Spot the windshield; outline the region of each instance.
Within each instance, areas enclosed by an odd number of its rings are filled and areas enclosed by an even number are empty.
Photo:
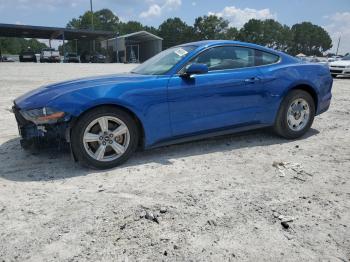
[[[343,57],[342,60],[350,60],[350,55]]]
[[[161,75],[166,73],[185,57],[193,50],[197,47],[195,46],[182,46],[170,48],[158,54],[137,67],[131,73],[146,75]]]

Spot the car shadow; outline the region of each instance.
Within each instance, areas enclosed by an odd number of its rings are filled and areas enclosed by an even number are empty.
[[[30,181],[41,181],[60,180],[97,173],[107,172],[85,168],[74,161],[68,148],[50,148],[38,150],[23,150],[20,145],[20,138],[14,138],[0,145],[0,177],[9,180],[21,182]],[[296,140],[288,140],[278,137],[268,129],[263,129],[218,137],[192,142],[169,146],[148,150],[135,152],[135,155],[124,164],[114,169],[115,173],[118,173],[118,168],[122,169],[130,167],[135,167],[146,164],[155,163],[163,165],[170,165],[174,164],[169,160],[184,158],[190,156],[207,154],[217,152],[231,151],[251,147],[258,147],[277,144],[288,144]],[[317,129],[310,129],[310,131],[298,140],[306,139],[319,133]]]

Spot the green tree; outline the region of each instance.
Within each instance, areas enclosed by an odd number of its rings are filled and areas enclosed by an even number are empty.
[[[120,26],[119,34],[120,33],[122,35],[144,30],[144,26],[139,22],[135,21],[129,21],[126,23],[122,23]]]
[[[0,39],[0,49],[2,54],[19,54],[24,50],[30,49],[37,53],[40,53],[43,48],[47,48],[47,45],[38,41],[39,40],[33,39],[13,38],[7,37],[3,37],[1,38]]]
[[[254,43],[283,51],[288,51],[292,38],[289,27],[285,25],[282,25],[278,22],[272,19],[264,20],[251,19],[242,27],[239,33],[238,39],[242,41]]]
[[[159,26],[158,30],[159,36],[163,38],[163,49],[164,49],[184,43],[189,42],[193,39],[193,28],[189,26],[179,18],[175,17],[177,18],[170,18],[165,21]]]
[[[121,35],[128,34],[139,31],[145,31],[149,32],[153,34],[158,34],[158,33],[157,29],[151,26],[145,26],[140,23],[141,22],[133,21],[129,21],[125,23],[121,22],[119,25],[119,29],[114,31],[117,32]]]
[[[157,28],[142,25],[140,22],[135,21],[121,22],[118,17],[111,10],[107,9],[97,10],[93,15],[94,27],[95,30],[111,31],[117,34],[118,33],[122,35],[144,30],[154,34],[158,34]],[[79,29],[92,29],[92,15],[90,11],[89,11],[76,18],[71,19],[67,24],[66,28]],[[83,40],[79,40],[77,44],[78,48],[78,53],[82,53],[84,51],[91,51],[92,46],[90,41]],[[75,41],[69,41],[66,46],[65,44],[66,50],[75,50],[76,45]],[[98,40],[96,47],[97,51],[103,51],[99,49]]]
[[[238,29],[234,27],[229,27],[231,28],[228,28],[226,32],[223,36],[223,39],[228,40],[237,40],[237,39],[239,35],[239,31]]]
[[[122,27],[121,23],[118,18],[111,10],[107,9],[102,9],[93,13],[94,19],[93,17],[94,25],[94,30],[98,30],[118,32]],[[87,29],[92,30],[92,14],[89,10],[88,12],[86,12],[78,18],[74,18],[67,23],[67,28],[76,29]],[[79,55],[85,51],[91,51],[92,47],[92,42],[85,40],[78,40],[77,43],[78,51]],[[65,50],[75,50],[76,44],[75,40],[73,41],[69,41],[65,46]],[[99,41],[96,41],[96,47],[97,51],[100,51]]]
[[[90,11],[88,11],[83,14],[84,15],[79,16],[79,18],[74,18],[70,21],[68,22],[66,27],[68,28],[75,29],[92,29],[92,16]],[[94,16],[94,27],[95,29],[99,28],[98,22],[99,22],[95,14]]]
[[[291,30],[293,38],[293,43],[291,46],[290,52],[295,55],[299,53],[303,53],[306,55],[321,55],[332,47],[332,41],[328,33],[322,27],[313,24],[309,22],[304,22],[302,23],[296,24],[292,26]]]
[[[225,38],[226,33],[227,33],[229,22],[221,17],[218,17],[214,15],[208,15],[210,16],[205,16],[199,17],[195,19],[194,28],[195,37],[199,40],[221,39]]]
[[[110,31],[114,31],[114,32],[119,30],[120,24],[119,18],[110,10],[108,9],[103,9],[94,13],[94,23],[96,23],[95,29],[99,30]]]

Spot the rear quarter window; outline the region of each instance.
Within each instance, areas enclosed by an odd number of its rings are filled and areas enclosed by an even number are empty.
[[[276,63],[279,61],[280,57],[277,55],[271,53],[265,52],[258,50],[256,50],[256,54],[255,62],[257,66],[263,65],[267,65]]]

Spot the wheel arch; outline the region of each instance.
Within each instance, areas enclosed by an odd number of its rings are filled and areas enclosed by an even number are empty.
[[[288,88],[282,93],[281,98],[278,104],[278,107],[273,119],[274,123],[275,123],[279,113],[281,109],[282,104],[285,98],[288,94],[289,93],[294,90],[302,90],[306,92],[311,95],[315,104],[315,112],[317,112],[318,106],[318,95],[315,88],[311,85],[307,83],[299,83],[293,85]]]
[[[314,101],[315,108],[315,112],[317,112],[318,106],[318,96],[316,90],[311,85],[307,84],[298,84],[289,89],[287,93],[288,93],[293,90],[302,90],[310,94]]]
[[[84,115],[89,112],[94,110],[98,108],[105,107],[109,107],[121,110],[127,113],[135,120],[140,136],[139,142],[139,146],[144,147],[145,135],[145,130],[142,122],[135,112],[124,106],[117,104],[109,103],[105,103],[107,104],[103,104],[95,105],[87,109],[77,116],[75,118],[71,125],[71,130],[79,119]]]

